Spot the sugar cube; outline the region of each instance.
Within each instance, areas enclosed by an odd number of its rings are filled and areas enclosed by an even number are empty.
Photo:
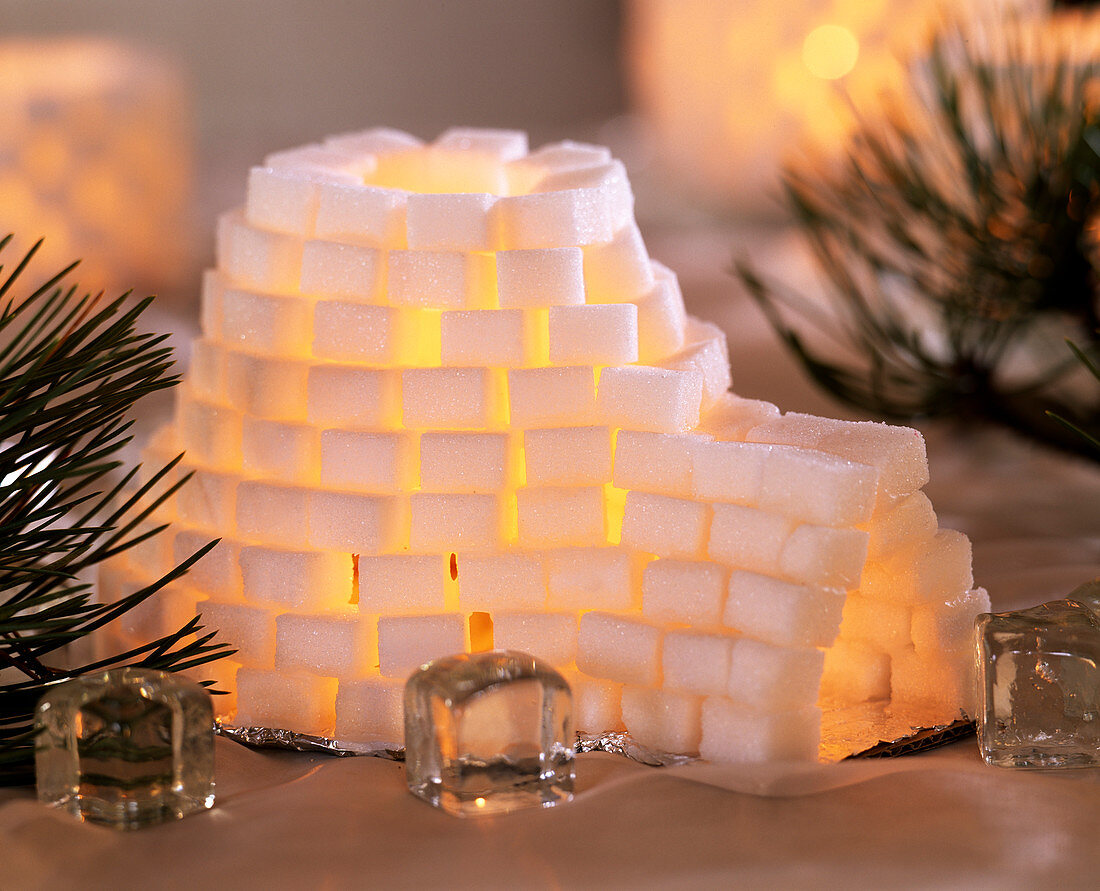
[[[237,410],[195,398],[184,389],[180,389],[177,413],[182,447],[187,451],[191,460],[228,469],[240,465],[242,450],[242,414]]]
[[[557,609],[575,609],[629,610],[636,607],[631,555],[620,547],[555,548],[545,552],[549,607]]]
[[[559,547],[597,545],[605,542],[607,536],[603,488],[599,486],[576,486],[572,487],[526,486],[516,491],[518,514],[519,543],[527,547]]]
[[[301,147],[272,153],[264,158],[263,166],[274,169],[285,169],[299,171],[310,171],[328,176],[344,174],[348,179],[361,180],[372,173],[375,167],[375,162],[373,157],[332,145],[310,144]]]
[[[820,693],[823,700],[843,704],[856,703],[888,699],[890,695],[890,683],[891,663],[890,656],[880,648],[866,642],[841,637],[825,653],[825,660]]]
[[[359,677],[369,672],[377,662],[377,652],[374,623],[362,619],[356,614],[317,614],[309,615],[285,613],[276,617],[275,667],[281,671],[303,670],[329,677],[346,678]]]
[[[472,493],[497,493],[513,485],[518,472],[518,457],[514,453],[508,433],[457,431],[427,431],[420,437],[420,481],[422,490],[428,492]]]
[[[668,434],[645,431],[621,430],[616,435],[613,481],[616,486],[625,489],[635,489],[684,498],[692,497],[694,493],[692,478],[695,449],[707,439],[695,434]]]
[[[404,545],[408,512],[404,499],[398,496],[362,494],[338,491],[310,490],[308,497],[309,544],[317,548],[342,551],[358,554],[374,554],[390,552]]]
[[[651,291],[656,282],[643,238],[636,224],[631,223],[617,232],[611,241],[589,245],[584,248],[584,274],[587,299],[589,303],[620,303],[636,300]]]
[[[394,554],[373,556],[361,555],[358,562],[358,603],[361,614],[396,612],[437,611],[444,609],[447,582],[449,575],[448,558],[440,555],[420,555]]]
[[[541,193],[566,190],[576,190],[588,194],[592,202],[604,207],[610,219],[612,231],[619,232],[633,225],[634,197],[624,165],[619,161],[613,160],[598,165],[586,164],[565,169],[551,170],[533,186],[533,191]]]
[[[495,300],[496,284],[495,257],[490,253],[447,251],[395,250],[388,254],[388,293],[390,302],[396,305],[441,309],[468,309],[491,308]]]
[[[700,756],[705,760],[722,763],[744,763],[784,761],[816,761],[820,737],[821,711],[815,707],[789,711],[758,711],[719,697],[707,697],[702,706],[702,733],[699,749]]]
[[[244,417],[242,442],[243,466],[246,472],[274,477],[285,481],[308,482],[315,480],[318,474],[319,456],[319,435],[315,427],[308,425],[266,420],[261,418]]]
[[[921,654],[911,649],[892,656],[890,682],[892,707],[919,711],[921,726],[951,722],[959,717],[976,715],[976,683],[974,659],[969,648],[964,650]],[[1094,664],[1090,658],[1087,664]]]
[[[193,471],[191,478],[177,493],[176,502],[180,517],[190,525],[205,529],[218,530],[219,534],[232,534],[236,527],[236,507],[238,488],[241,481],[239,475],[194,468],[180,464],[181,471]]]
[[[925,602],[942,601],[974,587],[971,560],[971,548],[969,540],[959,532],[944,529],[939,531],[932,539],[920,541],[897,552],[882,562],[868,564],[863,574],[861,591],[871,597],[907,605]]]
[[[298,237],[255,228],[245,223],[239,210],[220,216],[217,224],[216,251],[218,268],[235,284],[262,292],[292,294],[297,291],[300,283],[304,242]]]
[[[843,619],[840,629],[842,637],[849,640],[861,640],[871,644],[878,649],[892,653],[901,651],[912,646],[912,607],[866,597],[854,591],[844,600]]]
[[[416,553],[435,553],[452,550],[478,550],[499,548],[502,542],[504,517],[500,496],[493,494],[413,492],[411,496],[411,519],[409,548]]]
[[[974,645],[974,624],[978,614],[991,612],[989,596],[985,589],[979,587],[958,594],[941,603],[922,603],[915,607],[912,614],[912,641],[917,654],[923,656],[930,656],[950,651],[963,651]]]
[[[502,248],[511,250],[579,246],[608,242],[612,239],[614,232],[609,208],[598,191],[590,189],[565,189],[557,191],[517,195],[501,198],[496,205]]]
[[[222,320],[221,335],[224,342],[247,351],[288,357],[308,355],[311,327],[311,316],[308,304],[299,297],[260,293],[227,287],[222,296]]]
[[[337,679],[303,673],[288,673],[261,669],[243,668],[238,671],[236,680],[238,705],[235,721],[236,726],[256,726],[292,729],[300,733],[329,735],[334,727]]]
[[[308,363],[293,359],[276,358],[229,351],[227,355],[226,380],[229,402],[243,411],[264,418],[293,421],[302,420],[307,390]]]
[[[622,527],[622,543],[638,550],[664,557],[688,559],[704,555],[710,521],[710,507],[704,503],[633,490],[628,493]]]
[[[249,546],[241,549],[239,561],[242,575],[244,596],[249,602],[293,609],[336,610],[347,607],[352,598],[352,561],[350,555],[330,552],[293,551],[257,546]]]
[[[618,365],[636,362],[638,358],[637,309],[633,304],[587,304],[579,306],[550,306],[548,313],[549,359],[553,365]]]
[[[338,300],[320,300],[314,306],[312,352],[316,357],[341,362],[360,362],[381,365],[398,365],[405,357],[404,343],[413,336],[412,311],[404,308],[384,306],[372,306]]]
[[[508,163],[505,168],[510,194],[525,194],[535,190],[541,181],[553,173],[605,165],[612,160],[610,150],[605,147],[567,141],[546,145],[522,158],[518,158]]]
[[[793,580],[814,586],[845,589],[858,587],[866,556],[867,534],[861,530],[850,528],[838,529],[808,524],[797,526],[784,544],[779,564],[780,572]]]
[[[595,370],[589,366],[562,366],[558,367],[508,369],[509,408],[512,426],[517,428],[554,427],[590,423],[594,420],[595,398]]]
[[[384,303],[385,283],[385,255],[381,250],[366,246],[319,240],[305,242],[302,261],[301,288],[302,293],[320,297],[336,298],[364,304]]]
[[[936,515],[929,499],[923,492],[918,491],[897,501],[886,509],[873,515],[870,521],[862,526],[868,533],[868,559],[872,561],[882,561],[901,548],[919,541],[931,539],[937,532],[938,524]]]
[[[638,321],[639,359],[643,364],[656,364],[675,355],[684,347],[687,316],[681,291],[675,274],[659,264],[653,263],[656,280],[650,291],[636,298]]]
[[[578,486],[602,484],[610,478],[612,462],[610,429],[605,426],[532,429],[524,432],[523,439],[527,484],[535,486]]]
[[[628,366],[604,368],[600,375],[597,399],[597,413],[601,421],[615,427],[665,433],[685,433],[697,427],[702,396],[702,376],[694,371],[677,371],[647,366]]]
[[[230,658],[222,658],[180,672],[185,676],[197,682],[212,680],[215,685],[207,688],[211,695],[214,717],[230,721],[236,711],[236,677],[238,670],[242,667],[241,663]]]
[[[416,250],[461,251],[487,251],[494,249],[496,241],[495,217],[492,211],[497,199],[494,195],[471,193],[449,194],[414,193],[409,196],[407,206],[407,235],[409,248]]]
[[[245,219],[254,227],[308,237],[313,233],[319,200],[318,181],[355,183],[353,175],[336,171],[328,172],[313,170],[283,168],[253,167],[249,173],[245,211]]]
[[[543,605],[547,598],[547,583],[542,562],[537,556],[519,553],[499,553],[487,555],[460,555],[457,559],[459,602],[463,609],[478,610],[495,610],[510,607],[532,610]]]
[[[698,751],[701,737],[701,712],[703,697],[678,692],[625,685],[622,691],[622,711],[623,721],[634,740],[642,745],[664,752],[693,753]]]
[[[196,615],[198,596],[194,590],[179,584],[168,584],[132,607],[119,617],[119,631],[128,638],[144,643],[153,641],[177,632]],[[121,592],[122,597],[129,596],[146,587],[150,582],[140,580],[124,583]]]
[[[729,392],[724,392],[703,411],[700,419],[699,432],[708,434],[721,441],[744,441],[751,429],[780,416],[778,407],[769,402],[741,397]]]
[[[487,310],[445,311],[441,314],[441,360],[443,365],[496,366],[514,367],[533,364],[545,347],[546,335],[544,319],[541,326],[536,313],[518,309],[491,309]]]
[[[336,712],[335,735],[340,741],[369,742],[396,749],[404,744],[404,677],[395,679],[373,676],[352,680],[341,680],[337,694],[335,708]]]
[[[524,131],[488,128],[453,127],[443,132],[434,142],[435,147],[466,153],[482,154],[490,157],[499,163],[505,163],[524,157],[529,149],[527,135]]]
[[[692,454],[692,479],[695,496],[699,498],[754,507],[758,506],[765,476],[765,471],[772,445],[732,441],[704,441],[697,444]]]
[[[726,569],[710,562],[669,559],[656,559],[645,565],[642,588],[643,614],[648,618],[658,621],[699,625],[715,625],[719,620],[726,591]]]
[[[746,637],[739,637],[733,643],[730,652],[730,667],[727,695],[734,701],[759,709],[797,709],[814,705],[817,699],[824,665],[823,651],[817,649],[780,647]]]
[[[662,650],[662,664],[665,689],[691,693],[713,695],[725,695],[729,682],[731,654],[736,638],[730,634],[689,629],[673,629],[665,633]]]
[[[563,666],[572,663],[576,655],[577,639],[577,615],[572,612],[524,612],[513,610],[502,610],[493,612],[493,645],[495,649],[507,649],[527,653],[556,666]]]
[[[381,676],[407,678],[410,673],[421,665],[434,659],[464,651],[466,647],[466,625],[462,614],[446,613],[434,615],[399,616],[382,616],[378,622],[378,644]]]
[[[353,155],[373,155],[418,149],[423,145],[423,141],[412,135],[398,129],[386,127],[375,127],[367,129],[337,134],[324,139],[324,146]]]
[[[188,369],[188,384],[190,389],[198,398],[220,403],[224,402],[226,393],[226,350],[219,344],[202,339],[192,342],[190,362]]]
[[[879,473],[877,468],[812,450],[777,445],[768,452],[759,494],[759,504],[761,508],[822,525],[845,526],[866,522],[870,517],[874,507]]]
[[[739,505],[727,504],[714,504],[708,547],[708,556],[728,565],[764,574],[777,574],[786,542],[791,532],[791,522],[782,516]]]
[[[222,328],[222,299],[226,284],[224,277],[217,269],[208,269],[203,272],[200,299],[200,329],[205,338],[216,339],[220,336]]]
[[[639,617],[592,611],[582,614],[579,626],[577,667],[588,674],[627,684],[646,686],[657,686],[661,680],[660,650],[663,633],[659,627]]]
[[[730,574],[727,597],[722,615],[722,624],[750,636],[779,646],[796,647],[817,647],[830,645],[836,639],[845,607],[844,592],[806,586],[745,571],[736,571]]]
[[[204,627],[218,630],[218,637],[237,649],[233,659],[244,665],[260,668],[272,668],[274,664],[276,644],[276,626],[275,613],[265,606],[242,603],[226,603],[209,600],[198,605]]]
[[[242,583],[238,562],[240,547],[238,543],[223,537],[218,543],[190,568],[185,578],[187,583],[206,593],[226,598],[236,598],[240,596]],[[211,534],[194,530],[181,529],[172,536],[165,532],[159,538],[172,540],[172,559],[174,565],[180,565],[212,540]]]
[[[535,308],[570,305],[583,305],[585,301],[582,250],[577,247],[555,247],[537,249],[502,251],[496,253],[498,298],[501,308]]]
[[[577,671],[563,672],[571,685],[573,696],[574,727],[579,731],[598,733],[625,729],[622,721],[621,702],[623,685],[615,682],[593,677]]]
[[[381,188],[370,185],[325,184],[319,188],[319,200],[314,233],[316,238],[331,241],[393,250],[406,248],[406,212],[408,193],[400,190]]]
[[[400,415],[400,398],[401,378],[398,370],[362,367],[354,365],[315,365],[309,368],[306,391],[306,409],[309,423],[321,426],[342,426],[381,429],[397,428]]]
[[[308,503],[309,490],[299,486],[277,484],[259,480],[243,480],[238,488],[236,503],[236,524],[242,536],[259,541],[296,547],[304,546],[308,539],[309,516]]]
[[[336,489],[346,489],[384,493],[396,493],[414,488],[417,469],[417,441],[415,435],[407,432],[371,432],[330,429],[320,433],[320,478],[323,485]]]
[[[403,424],[409,428],[485,428],[501,425],[504,396],[504,379],[492,369],[482,367],[405,369],[401,374],[403,397]]]
[[[661,368],[682,372],[696,372],[702,377],[702,405],[704,409],[716,404],[726,393],[731,385],[730,366],[728,347],[724,332],[715,325],[690,318],[686,326],[685,345],[681,351],[659,363]]]

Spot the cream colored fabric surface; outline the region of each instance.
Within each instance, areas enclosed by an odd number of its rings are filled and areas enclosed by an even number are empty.
[[[580,756],[577,767],[578,793],[572,805],[474,821],[451,818],[407,794],[402,765],[371,758],[340,759],[291,753],[260,753],[218,740],[218,805],[209,813],[128,835],[75,821],[34,803],[32,790],[0,790],[0,888],[354,888],[358,887],[583,888],[851,887],[1084,888],[1100,885],[1100,769],[1041,773],[987,768],[971,739],[922,755],[888,761],[796,766],[647,768],[603,753]],[[927,427],[933,478],[928,490],[944,525],[961,528],[975,541],[975,578],[989,589],[995,609],[1018,608],[1059,596],[1100,572],[1100,466],[1055,455],[999,432]],[[842,412],[801,381],[751,307],[721,271],[729,263],[731,234],[711,233],[650,238],[652,254],[680,271],[690,311],[721,323],[730,336],[735,388],[746,396],[771,399],[787,409]],[[775,268],[794,269],[799,261],[782,239],[751,246]]]

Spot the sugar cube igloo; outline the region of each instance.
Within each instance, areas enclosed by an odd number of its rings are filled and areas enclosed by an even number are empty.
[[[122,556],[104,568],[105,589],[141,583],[215,536],[224,541],[187,576],[179,603],[192,603],[239,647],[236,721],[399,745],[401,680],[427,659],[493,646],[525,649],[554,663],[574,686],[578,726],[593,734],[625,728],[642,744],[723,761],[817,758],[823,710],[877,700],[903,712],[931,684],[940,690],[934,717],[947,723],[965,706],[967,628],[989,602],[974,586],[966,537],[940,528],[922,488],[928,477],[923,439],[911,429],[798,415],[731,394],[726,336],[715,326],[687,315],[675,273],[651,260],[636,223],[626,170],[602,148],[566,142],[527,152],[526,139],[512,131],[453,130],[428,145],[400,131],[374,129],[270,157],[250,174],[246,209],[222,217],[216,267],[203,280],[203,330],[174,420],[147,451],[154,464],[178,441],[195,478],[179,493],[174,545]],[[135,639],[145,626],[134,622],[119,635]]]

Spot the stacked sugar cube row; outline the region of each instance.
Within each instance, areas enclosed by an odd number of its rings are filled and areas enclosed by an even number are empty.
[[[186,453],[176,471],[193,477],[154,521],[172,520],[174,533],[155,537],[105,569],[103,595],[114,598],[140,587],[216,536],[221,542],[187,577],[128,616],[120,633],[130,643],[163,633],[197,610],[241,650],[218,670],[237,698],[218,703],[237,722],[399,745],[402,682],[422,661],[465,649],[510,648],[533,652],[567,672],[574,684],[577,726],[590,732],[626,727],[644,744],[726,760],[815,756],[821,693],[842,702],[882,697],[957,712],[966,679],[954,652],[966,614],[978,611],[965,538],[941,532],[920,488],[928,477],[922,442],[915,431],[778,414],[776,407],[732,396],[726,340],[718,328],[687,316],[674,273],[650,260],[632,214],[632,195],[622,166],[603,148],[564,142],[529,153],[522,133],[452,129],[428,146],[396,130],[371,130],[271,156],[250,174],[247,205],[219,222],[217,266],[203,280],[202,327],[174,420],[147,448],[151,467]]]

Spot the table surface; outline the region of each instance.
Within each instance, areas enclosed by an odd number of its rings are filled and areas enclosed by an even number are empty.
[[[720,887],[1096,887],[1100,873],[1100,769],[1041,772],[985,767],[971,738],[921,755],[883,761],[817,765],[648,767],[598,752],[578,757],[576,799],[568,806],[462,821],[430,808],[406,792],[403,765],[383,760],[255,751],[218,739],[218,803],[211,812],[127,835],[80,822],[37,804],[30,789],[0,790],[0,888],[192,888],[205,883],[229,883],[236,887]],[[961,529],[973,539],[976,580],[989,589],[995,609],[1021,608],[1063,595],[1082,581],[1100,575],[1100,466],[1048,452],[1000,431],[954,424],[925,426],[933,478],[927,489],[943,525]],[[734,282],[723,273],[739,243],[769,268],[798,276],[801,260],[782,234],[760,235],[710,228],[649,233],[651,254],[679,271],[690,312],[719,323],[729,335],[735,391],[795,410],[840,415],[846,412],[806,383]],[[190,322],[176,320],[185,341]]]

